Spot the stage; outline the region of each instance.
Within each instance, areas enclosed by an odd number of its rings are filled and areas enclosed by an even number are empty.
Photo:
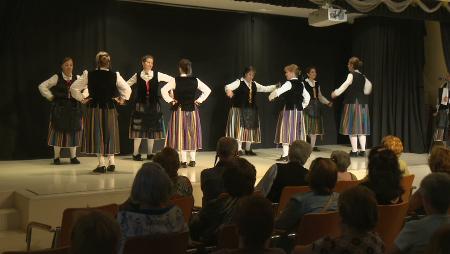
[[[96,165],[97,161],[95,157],[80,157],[81,165],[70,165],[67,159],[62,159],[63,165],[51,165],[52,159],[13,161],[0,161],[0,253],[8,249],[20,249],[25,247],[24,236],[25,225],[30,221],[37,221],[56,226],[60,224],[62,212],[67,207],[77,207],[96,206],[111,203],[121,203],[128,197],[134,177],[142,162],[133,161],[130,156],[116,156],[116,172],[99,175],[90,174]],[[183,168],[179,170],[179,174],[186,176],[191,180],[193,187],[196,207],[201,205],[200,173],[203,169],[214,166],[215,152],[199,152],[197,156],[197,166],[193,168]],[[244,156],[257,168],[257,183],[261,179],[267,170],[280,155],[281,149],[256,149],[257,156]],[[427,164],[427,154],[407,154],[402,154],[402,159],[406,161],[411,172],[416,175],[413,185],[418,186],[422,178],[429,172]],[[360,179],[366,176],[367,158],[358,157],[353,159],[349,170]],[[333,150],[340,150],[349,151],[350,147],[331,145],[319,147],[321,152],[313,152],[306,164],[306,168],[315,157],[329,157]],[[40,233],[33,239],[33,247],[38,248],[49,247],[51,237],[47,234]]]

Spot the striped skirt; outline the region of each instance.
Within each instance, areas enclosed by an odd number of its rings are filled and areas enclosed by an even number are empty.
[[[259,123],[257,129],[252,129],[244,128],[243,124],[241,121],[241,109],[237,107],[232,107],[229,112],[228,117],[225,136],[230,137],[242,142],[261,143],[261,135]]]
[[[132,139],[138,138],[147,139],[164,139],[166,130],[163,117],[161,117],[158,121],[156,130],[150,130],[146,129],[138,130],[138,128],[143,126],[142,119],[138,119],[131,117],[130,121],[129,132],[129,138]],[[144,113],[146,109],[145,104],[140,103],[136,103],[135,108],[135,112],[139,112]],[[157,109],[157,112],[161,112],[160,105],[158,104],[156,105]]]
[[[98,107],[88,107],[85,114],[83,128],[84,130],[81,151],[82,153],[93,154],[101,154],[105,155],[112,154],[116,154],[120,152],[118,114],[116,110],[113,106],[109,108],[103,108],[96,106]]]
[[[345,104],[344,107],[341,118],[340,129],[340,134],[345,135],[370,135],[370,125],[369,108],[367,104],[362,104],[357,103],[353,104]]]
[[[76,131],[60,131],[56,130],[53,126],[52,122],[51,120],[49,124],[48,135],[48,144],[49,146],[70,147],[76,147],[80,146],[82,138],[82,130]],[[79,120],[82,121],[82,119]]]
[[[194,111],[182,111],[180,106],[177,110],[172,113],[169,123],[165,145],[179,151],[183,150],[187,150],[194,151],[202,148],[202,135],[200,119],[198,108],[196,107]]]
[[[306,141],[304,119],[302,111],[295,110],[289,110],[283,109],[279,114],[274,143],[279,144],[290,144],[297,140],[301,140]]]
[[[324,133],[323,124],[323,120],[322,116],[314,117],[309,116],[308,114],[304,114],[305,124],[306,134],[311,135],[323,135]]]

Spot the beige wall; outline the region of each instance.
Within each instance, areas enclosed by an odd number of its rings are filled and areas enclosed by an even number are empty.
[[[432,104],[433,105],[436,103],[437,91],[440,86],[443,82],[438,80],[438,76],[439,77],[447,74],[446,67],[443,51],[439,22],[433,21],[426,21],[426,35],[424,43],[425,49],[424,83],[425,98],[425,103],[428,105]]]

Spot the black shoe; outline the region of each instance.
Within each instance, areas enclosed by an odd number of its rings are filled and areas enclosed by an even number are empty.
[[[276,161],[283,162],[288,162],[288,156],[283,156],[285,157],[281,156],[278,160],[277,158]]]
[[[71,158],[70,161],[71,164],[80,164],[80,161],[76,158],[78,157],[73,157],[75,158]]]
[[[187,163],[185,162],[181,162],[180,165],[181,168],[187,168]]]
[[[99,166],[91,172],[95,173],[93,174],[103,174],[107,172],[107,170],[105,166]]]
[[[132,155],[133,160],[136,161],[143,161],[142,157],[141,159],[141,154],[136,154],[138,155]]]
[[[153,154],[147,154],[147,158],[145,159],[149,160],[153,160],[153,159],[155,155]]]
[[[313,149],[312,150],[316,152],[319,152],[320,151],[318,147],[313,147]]]
[[[366,152],[364,151],[359,151],[358,154],[359,157],[365,157],[366,156]]]
[[[188,165],[190,167],[195,167],[196,163],[195,161],[190,161]]]
[[[246,149],[245,154],[246,155],[253,156],[257,156],[256,155],[255,151],[254,153],[253,150],[249,150],[247,151]]]
[[[354,152],[352,151],[349,153],[350,157],[358,157],[358,152]]]
[[[61,164],[60,159],[61,158],[56,158],[53,160],[53,164],[56,165],[60,165]]]
[[[110,165],[107,167],[107,171],[110,172],[114,172],[115,170],[115,165]]]
[[[239,156],[244,156],[245,154],[243,150],[239,150],[238,153]]]

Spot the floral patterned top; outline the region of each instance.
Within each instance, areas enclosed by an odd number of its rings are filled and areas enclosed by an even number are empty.
[[[363,234],[357,235],[344,235],[340,237],[335,238],[325,237],[314,242],[312,247],[313,253],[324,254],[383,254],[385,250],[384,244],[378,234],[374,232],[368,232]]]

